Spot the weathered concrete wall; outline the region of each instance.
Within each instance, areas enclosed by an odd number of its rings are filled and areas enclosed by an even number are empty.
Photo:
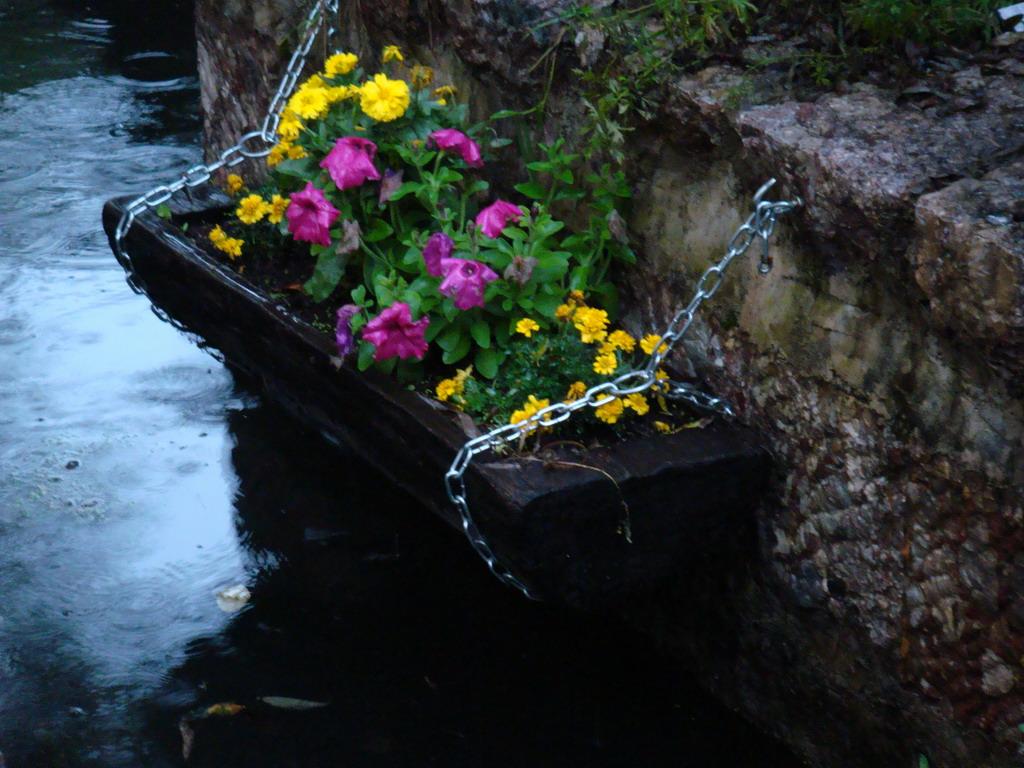
[[[1017,766],[1024,760],[1020,723],[1024,723],[1024,410],[1020,380],[1024,367],[1024,69],[1020,44],[930,82],[936,97],[918,103],[869,85],[796,102],[769,75],[752,82],[731,68],[716,67],[674,83],[663,114],[631,138],[636,198],[630,226],[643,254],[640,269],[628,277],[632,323],[659,328],[747,213],[751,191],[770,174],[807,201],[806,209],[780,223],[772,274],[759,276],[753,257],[739,264],[696,326],[686,350],[694,367],[738,404],[744,419],[761,427],[779,463],[773,494],[760,511],[756,541],[728,574],[695,575],[630,614],[689,661],[708,686],[822,766],[912,765],[921,752],[936,766]],[[380,4],[346,3],[342,45],[364,52],[397,42],[477,102],[479,111],[537,100],[543,70],[529,68],[560,35],[567,50],[575,37],[553,24],[532,35],[526,28],[565,5],[562,0],[424,0]],[[208,145],[218,147],[257,117],[268,97],[266,76],[277,68],[295,0],[197,1]],[[545,131],[552,136],[578,125],[579,97],[567,67],[555,80]],[[723,106],[742,80],[750,103],[736,110]]]

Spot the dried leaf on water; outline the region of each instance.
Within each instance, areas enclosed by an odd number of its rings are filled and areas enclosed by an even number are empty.
[[[220,702],[212,705],[207,708],[205,712],[205,716],[233,716],[245,710],[245,706],[234,702]]]
[[[277,696],[264,696],[259,699],[264,703],[270,706],[283,709],[296,710],[308,710],[326,707],[330,704],[327,702],[321,702],[289,697]]]
[[[223,589],[216,593],[216,599],[218,607],[223,611],[229,613],[233,613],[238,611],[248,603],[251,598],[251,594],[245,585],[241,584],[237,584]]]
[[[188,761],[192,752],[194,744],[194,732],[187,720],[181,719],[179,722],[179,729],[182,739],[182,755],[184,760]]]

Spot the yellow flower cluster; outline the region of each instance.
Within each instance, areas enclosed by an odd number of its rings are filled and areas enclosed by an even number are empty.
[[[577,381],[570,385],[565,398],[565,402],[574,402],[582,397],[587,392],[587,385],[582,381]]]
[[[259,222],[272,211],[271,205],[258,194],[250,194],[240,200],[235,212],[238,219],[244,224],[251,225]]]
[[[286,159],[300,159],[308,156],[305,150],[302,146],[293,144],[288,141],[282,140],[273,147],[267,157],[266,162],[268,166],[272,168],[277,166],[280,162]]]
[[[209,239],[215,248],[225,253],[232,259],[240,257],[242,252],[243,241],[240,239],[229,237],[220,226],[216,226],[209,234]]]
[[[533,333],[541,329],[538,323],[532,319],[528,318],[523,318],[518,321],[515,327],[516,332],[528,338],[532,336]]]
[[[283,219],[290,203],[289,199],[278,194],[274,194],[270,202],[270,209],[267,215],[268,221],[273,224],[279,224]]]
[[[226,179],[225,187],[228,194],[234,196],[245,187],[244,180],[238,174],[229,174]]]
[[[649,334],[640,339],[640,346],[643,352],[649,355],[654,353],[655,349],[661,341],[661,336],[654,334]],[[668,348],[666,344],[661,344],[662,351]]]
[[[647,398],[637,392],[624,398],[617,398],[595,409],[595,416],[601,421],[608,424],[615,424],[625,413],[628,408],[640,416],[646,415],[650,409]]]
[[[390,122],[402,116],[408,108],[410,101],[410,92],[408,84],[404,80],[388,78],[385,74],[377,74],[362,86],[360,97],[360,106],[363,112],[378,122]]]
[[[508,423],[514,424],[529,418],[542,409],[547,407],[551,404],[548,399],[543,399],[539,400],[533,395],[529,395],[527,400],[520,409],[513,412]],[[522,430],[527,433],[535,431],[538,427],[535,425],[524,426]]]
[[[572,316],[574,327],[580,332],[581,340],[587,344],[603,341],[607,337],[608,315],[606,311],[585,306],[581,306],[576,308]]]
[[[382,54],[382,59],[385,64],[392,61],[404,62],[404,57],[398,46],[393,45],[389,45],[384,47]]]
[[[440,381],[435,388],[436,398],[442,402],[447,402],[450,400],[457,402],[461,402],[465,387],[465,382],[470,378],[473,368],[471,365],[466,368],[457,370],[456,376]]]
[[[358,58],[355,54],[344,52],[337,52],[325,60],[324,65],[324,75],[329,78],[334,78],[343,75],[349,74],[358,64]]]

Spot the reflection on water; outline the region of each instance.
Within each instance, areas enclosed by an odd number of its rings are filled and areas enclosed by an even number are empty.
[[[151,3],[10,0],[0,8],[0,751],[7,766],[181,766],[180,720],[191,720],[196,741],[190,763],[211,766],[427,765],[508,766],[553,764],[715,766],[740,762],[788,766],[786,755],[696,692],[631,634],[609,622],[526,603],[489,580],[464,543],[372,473],[266,408],[213,359],[151,313],[146,299],[130,293],[99,229],[99,207],[108,196],[142,190],[197,161],[198,121],[188,0]],[[223,614],[213,597],[218,587],[247,583],[253,600],[239,615]],[[323,701],[329,706],[309,711],[276,710],[258,702],[267,694]],[[218,700],[246,705],[235,717],[195,719]]]

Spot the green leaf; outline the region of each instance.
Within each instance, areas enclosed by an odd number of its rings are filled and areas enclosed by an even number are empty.
[[[344,273],[345,260],[331,250],[325,250],[319,254],[313,275],[304,283],[304,290],[317,303],[322,302],[331,295]]]
[[[464,335],[459,338],[459,342],[455,348],[449,351],[444,352],[442,359],[445,364],[452,364],[459,361],[467,355],[471,347],[471,340],[468,335]]]
[[[170,207],[165,203],[159,205],[156,209],[156,214],[162,219],[167,220],[171,220],[172,213]]]
[[[472,337],[479,347],[486,349],[490,347],[491,341],[490,325],[485,321],[479,320],[472,324],[470,329]]]
[[[539,294],[534,297],[534,309],[546,317],[554,317],[555,311],[559,305],[563,303],[563,297],[561,294],[551,295],[545,295]]]
[[[418,182],[405,182],[389,197],[389,202],[395,202],[410,194],[416,194],[422,189],[423,185]]]
[[[359,371],[365,371],[371,367],[373,363],[373,357],[375,353],[375,348],[370,342],[361,342],[358,354],[357,365]]]
[[[359,285],[351,291],[350,295],[354,304],[363,305],[366,295],[366,287],[363,285]]]
[[[571,170],[565,168],[554,171],[552,175],[558,180],[565,184],[573,184],[574,178]]]
[[[437,339],[437,344],[446,352],[453,350],[458,346],[463,337],[461,325],[450,325]]]
[[[514,185],[514,189],[525,196],[535,200],[540,200],[546,197],[547,191],[535,182],[527,182]]]
[[[363,239],[368,242],[373,243],[383,240],[393,234],[394,230],[391,225],[381,219],[376,219],[371,222],[369,229],[363,235]]]
[[[477,352],[474,362],[474,369],[487,379],[493,379],[497,374],[504,355],[495,349],[482,349]]]

